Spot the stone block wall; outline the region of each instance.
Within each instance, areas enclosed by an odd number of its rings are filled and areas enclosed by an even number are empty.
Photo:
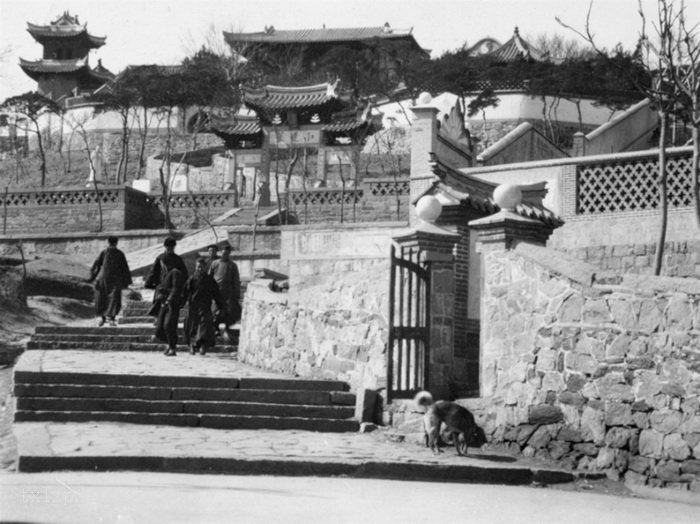
[[[700,284],[695,280],[627,275],[615,285],[586,284],[594,269],[581,271],[576,261],[552,249],[520,246],[514,250],[484,252],[484,279],[482,337],[482,399],[479,403],[490,438],[528,456],[541,456],[561,461],[566,466],[587,470],[601,470],[634,483],[700,491]],[[562,276],[560,269],[567,266],[580,272],[574,277]]]
[[[389,259],[357,259],[328,261],[304,261],[300,267],[289,268],[296,276],[288,293],[274,293],[268,289],[266,280],[253,281],[247,288],[244,301],[238,359],[251,365],[296,376],[325,378],[347,381],[353,390],[383,387],[386,380],[386,346],[388,338],[387,310],[388,287],[387,280]]]
[[[636,243],[634,244],[625,244],[572,248],[567,251],[579,259],[594,265],[601,269],[628,273],[643,274],[653,274],[656,247],[656,243]],[[687,277],[697,277],[700,273],[700,241],[693,240],[665,242],[662,266],[662,274],[666,276]]]

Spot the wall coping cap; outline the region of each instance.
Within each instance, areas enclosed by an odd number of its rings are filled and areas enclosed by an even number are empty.
[[[518,242],[514,247],[513,251],[524,258],[581,285],[590,287],[594,283],[597,268],[578,259],[570,254],[546,247],[525,242]]]
[[[439,226],[422,221],[414,228],[398,232],[391,238],[397,242],[412,240],[430,240],[441,241],[456,242],[462,237],[457,233]]]
[[[541,221],[525,217],[508,209],[502,209],[502,210],[494,214],[481,218],[473,220],[468,223],[469,227],[481,228],[485,228],[489,226],[510,222],[515,222],[523,224],[530,224],[539,226],[543,225]]]

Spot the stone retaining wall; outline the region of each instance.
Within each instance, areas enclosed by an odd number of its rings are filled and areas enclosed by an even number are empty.
[[[325,272],[295,280],[294,288],[288,293],[273,293],[266,285],[272,281],[258,280],[249,284],[245,296],[238,355],[240,360],[255,366],[296,376],[332,379],[347,381],[354,391],[364,388],[376,389],[386,378],[386,343],[388,339],[388,326],[386,317],[388,288],[386,277],[388,273],[388,260],[356,261],[337,266],[338,272]]]
[[[563,465],[583,470],[604,470],[613,478],[623,476],[628,482],[700,491],[700,282],[693,279],[624,276],[616,285],[589,284],[596,270],[551,249],[522,245],[512,251],[485,251],[482,332],[482,399],[470,403],[480,414],[491,440],[529,456],[541,456],[561,461]]]

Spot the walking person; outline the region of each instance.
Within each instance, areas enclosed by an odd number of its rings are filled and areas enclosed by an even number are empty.
[[[111,326],[116,326],[116,317],[121,310],[122,300],[122,290],[131,285],[132,281],[128,264],[124,253],[117,248],[118,237],[111,235],[108,239],[108,246],[99,255],[91,267],[89,281],[94,283],[94,301],[96,317],[98,317],[98,326],[102,326],[108,321]]]
[[[159,292],[159,288],[164,281],[169,271],[174,268],[179,270],[186,280],[188,275],[188,271],[182,258],[174,252],[177,243],[175,238],[169,237],[164,240],[164,252],[157,256],[145,281],[145,288],[155,290],[153,301],[153,306],[149,312],[150,316],[158,316],[159,311],[163,301],[162,293]]]
[[[207,271],[209,271],[214,261],[219,260],[218,250],[219,252],[219,248],[216,244],[212,244],[207,247],[208,257],[206,261],[206,267]]]
[[[185,339],[192,355],[198,350],[201,355],[205,354],[208,349],[214,346],[216,340],[214,330],[214,315],[212,311],[212,302],[215,308],[223,309],[224,305],[219,289],[215,281],[207,272],[207,261],[200,257],[196,263],[195,271],[185,284],[183,296],[188,305],[187,313],[184,323]]]
[[[217,330],[220,322],[224,322],[227,330],[232,325],[239,321],[241,317],[240,294],[241,284],[239,271],[236,263],[230,258],[231,250],[231,246],[227,244],[223,249],[221,258],[212,263],[209,272],[217,284],[222,296],[224,303],[224,307],[220,309],[220,314],[216,321]]]
[[[159,309],[156,324],[155,338],[160,341],[167,343],[168,347],[164,353],[167,356],[175,356],[178,339],[177,331],[180,311],[183,301],[183,292],[186,276],[179,268],[172,268],[167,273],[163,281],[159,286],[156,292],[159,296]]]

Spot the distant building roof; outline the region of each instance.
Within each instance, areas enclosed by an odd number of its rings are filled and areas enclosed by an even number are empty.
[[[79,72],[85,73],[89,76],[97,80],[108,81],[115,77],[110,71],[102,66],[101,61],[98,61],[98,65],[93,70],[88,64],[87,56],[83,58],[61,60],[45,59],[34,61],[28,61],[20,58],[20,66],[27,75],[36,80],[43,75],[50,74],[69,74]]]
[[[513,37],[497,49],[487,55],[501,61],[508,62],[520,59],[539,61],[543,61],[546,57],[545,53],[534,47],[526,41],[520,36],[518,28],[516,26]]]
[[[227,42],[276,43],[300,43],[323,42],[335,42],[365,40],[377,38],[382,39],[393,39],[408,38],[413,39],[412,29],[404,30],[392,29],[387,22],[384,26],[375,27],[341,28],[304,29],[296,30],[277,30],[272,26],[267,27],[262,32],[242,33],[224,32],[224,36]]]
[[[486,37],[481,39],[475,44],[466,50],[469,56],[477,56],[489,54],[497,49],[503,45],[497,40],[491,37]]]
[[[87,24],[80,24],[77,16],[71,16],[67,10],[62,15],[48,25],[38,25],[27,22],[27,30],[37,41],[41,42],[48,39],[61,38],[84,38],[89,47],[94,48],[98,48],[105,44],[106,37],[100,37],[92,35],[87,32]]]

